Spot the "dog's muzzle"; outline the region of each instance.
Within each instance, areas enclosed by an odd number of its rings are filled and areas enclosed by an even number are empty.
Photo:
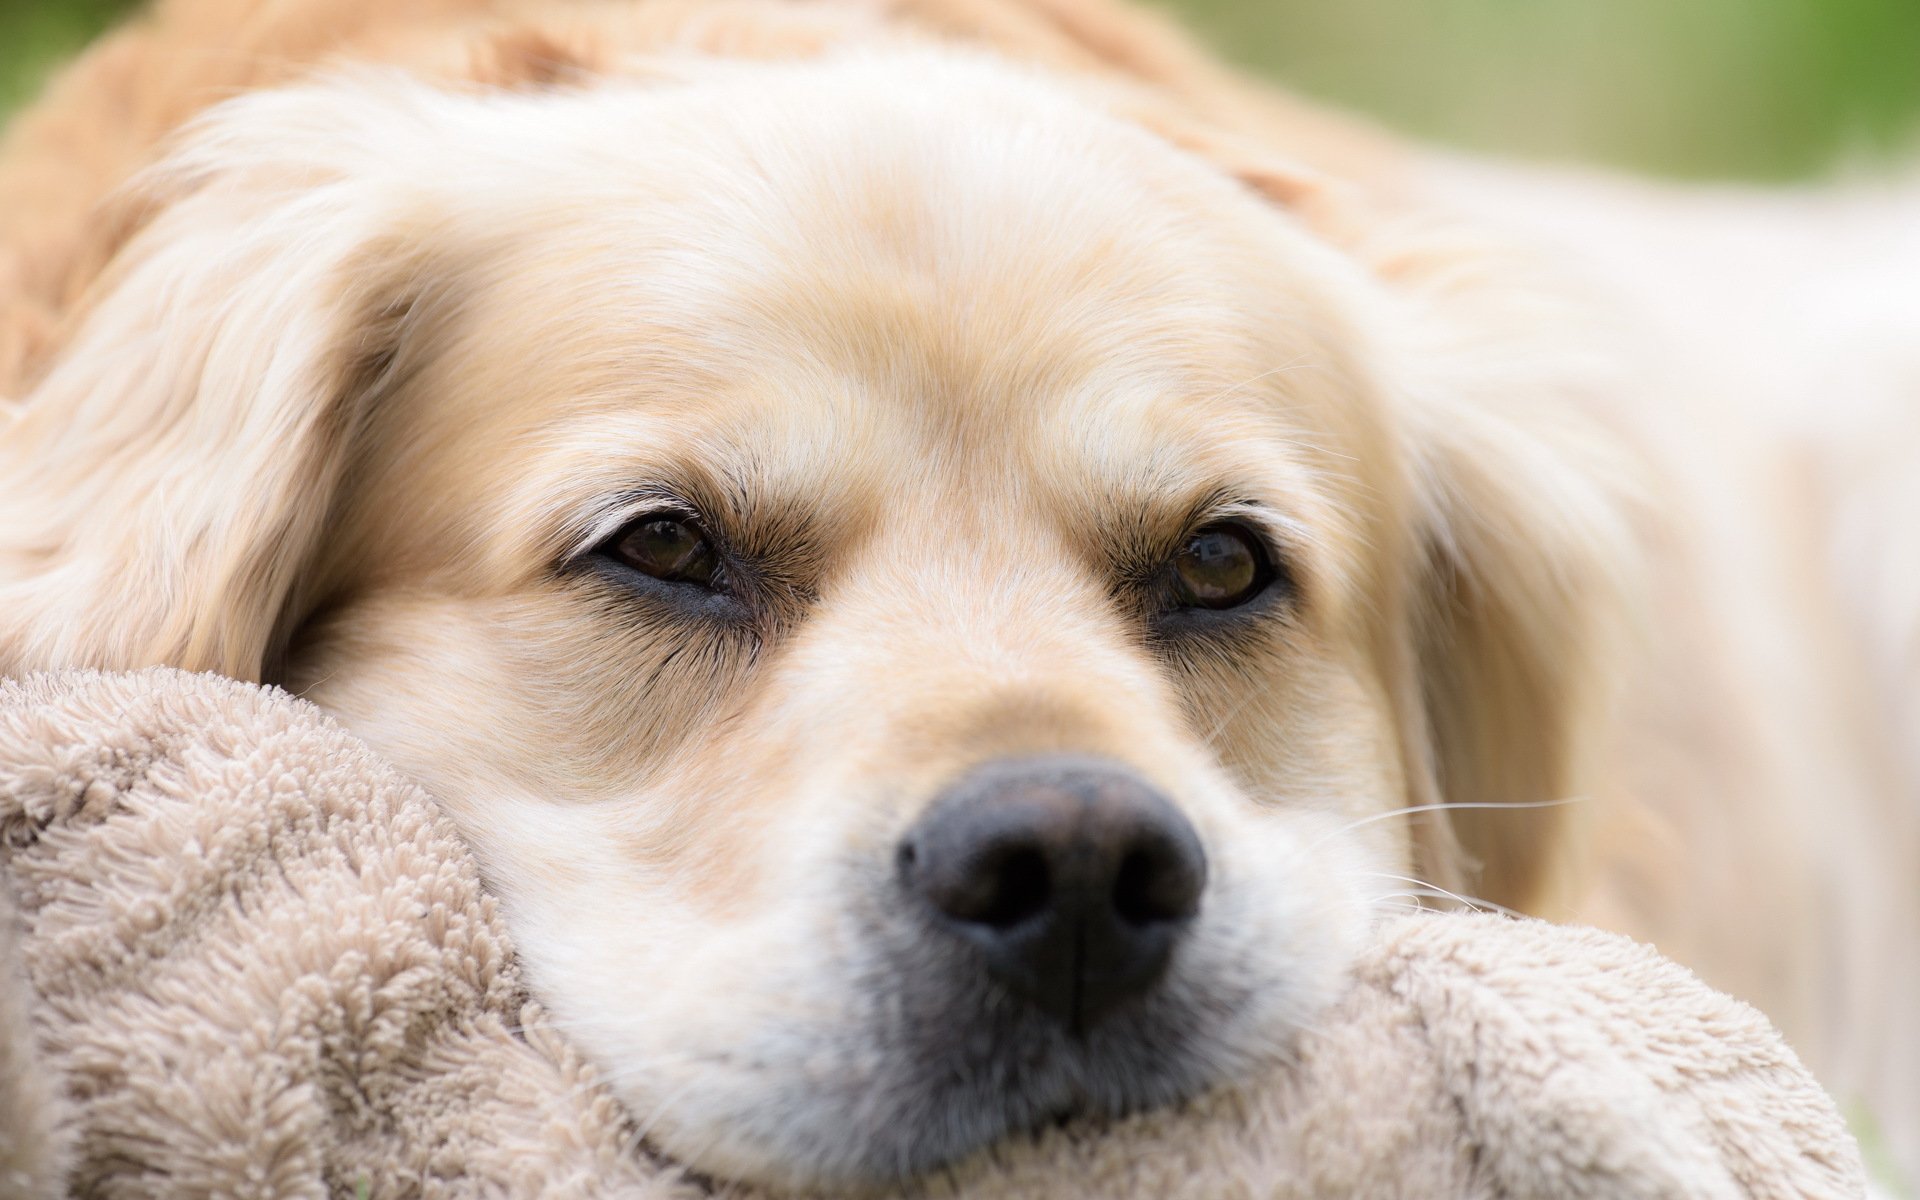
[[[898,845],[896,867],[907,893],[921,903],[936,935],[956,939],[981,973],[1076,1035],[1151,991],[1163,975],[1177,941],[1199,911],[1207,877],[1207,861],[1195,829],[1170,801],[1135,773],[1116,763],[1098,759],[1058,756],[999,761],[976,768],[940,794]]]

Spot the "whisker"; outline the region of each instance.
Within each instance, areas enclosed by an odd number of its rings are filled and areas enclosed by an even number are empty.
[[[1526,802],[1441,802],[1398,808],[1360,818],[1331,831],[1308,846],[1305,852],[1310,852],[1332,839],[1362,827],[1383,821],[1431,812],[1475,810],[1535,810],[1566,806],[1583,802],[1590,798],[1583,796],[1573,796],[1558,799]]]
[[[1230,723],[1244,712],[1259,696],[1258,691],[1249,691],[1223,716],[1201,740],[1201,744],[1210,749],[1214,748],[1215,741],[1226,729]]]
[[[1210,403],[1233,395],[1243,389],[1276,375],[1304,369],[1311,369],[1312,365],[1304,355],[1288,363],[1274,367],[1234,384],[1209,397],[1204,403]]]
[[[1449,899],[1478,911],[1493,911],[1513,918],[1525,919],[1527,915],[1519,911],[1482,898],[1464,896],[1418,878],[1383,872],[1363,872],[1368,876],[1397,881],[1414,885],[1418,890],[1411,893],[1394,892],[1383,894],[1388,898],[1406,895],[1421,895]]]

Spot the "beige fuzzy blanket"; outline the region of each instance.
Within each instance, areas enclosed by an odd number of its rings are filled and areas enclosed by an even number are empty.
[[[431,801],[315,709],[281,692],[159,669],[134,675],[74,673],[0,684],[0,900],[0,1036],[0,1196],[610,1196],[670,1198],[739,1193],[652,1159],[624,1113],[524,993],[502,922],[470,859]],[[940,1197],[1837,1197],[1863,1194],[1859,1157],[1832,1105],[1763,1018],[1641,946],[1598,932],[1473,915],[1420,915],[1386,923],[1344,1003],[1322,1021],[1291,1067],[1186,1107],[1109,1126],[1059,1129],[981,1157],[912,1193]]]

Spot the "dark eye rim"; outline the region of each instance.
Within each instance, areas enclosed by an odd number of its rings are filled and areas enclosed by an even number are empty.
[[[623,522],[618,528],[595,544],[587,553],[603,556],[617,564],[662,584],[693,587],[716,592],[728,590],[727,583],[726,559],[722,552],[722,543],[696,515],[674,509],[660,509],[640,513]],[[657,522],[670,522],[688,527],[705,546],[712,563],[711,575],[708,580],[664,578],[625,561],[616,549],[638,528]]]
[[[725,537],[688,505],[673,502],[653,504],[622,519],[619,525],[596,540],[565,565],[574,571],[585,573],[678,616],[738,623],[752,617],[743,585],[745,572],[737,555],[732,553]],[[707,542],[715,563],[710,581],[663,579],[623,560],[613,549],[638,525],[663,518],[690,524]]]
[[[1195,523],[1165,560],[1154,589],[1158,596],[1150,621],[1156,635],[1163,638],[1228,632],[1271,613],[1290,611],[1299,603],[1300,589],[1286,549],[1259,522],[1232,515],[1221,515]],[[1182,602],[1176,572],[1177,555],[1198,535],[1225,527],[1241,533],[1256,555],[1256,580],[1239,602],[1218,608]]]

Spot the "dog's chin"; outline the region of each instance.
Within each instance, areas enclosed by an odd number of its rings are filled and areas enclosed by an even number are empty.
[[[704,1175],[751,1183],[857,1191],[894,1184],[941,1169],[997,1143],[1071,1121],[1101,1121],[1175,1104],[1251,1067],[1260,1056],[1196,1033],[1197,1020],[1177,1018],[1174,1005],[1161,1004],[1110,1017],[1078,1036],[1001,998],[980,996],[973,1020],[910,1019],[919,1034],[870,1074],[859,1069],[858,1060],[872,1061],[872,1050],[817,1051],[819,1059],[840,1059],[840,1069],[815,1074],[800,1066],[792,1081],[750,1096],[723,1085],[703,1097],[685,1096],[654,1138],[656,1149]]]
[[[1195,938],[1171,964],[1161,985],[1076,1032],[974,972],[935,945],[875,927],[867,931],[868,961],[852,977],[863,982],[834,1003],[806,1003],[807,1009],[837,1016],[801,1025],[766,1011],[757,1032],[733,1041],[680,1080],[656,1080],[624,1092],[654,1149],[703,1176],[778,1187],[863,1191],[927,1175],[998,1144],[1069,1122],[1102,1122],[1177,1104],[1210,1088],[1246,1078],[1294,1053],[1294,1039],[1344,982],[1351,947],[1337,938],[1321,942],[1318,953],[1294,958],[1284,977],[1237,939]]]
[[[775,900],[742,906],[722,921],[692,907],[668,879],[646,889],[603,825],[606,808],[515,802],[492,795],[476,844],[519,951],[529,987],[627,1110],[646,1149],[704,1178],[801,1190],[867,1190],[922,1176],[1066,1119],[1103,1121],[1176,1104],[1211,1088],[1247,1082],[1283,1062],[1346,985],[1374,915],[1372,879],[1396,863],[1387,846],[1348,835],[1346,816],[1272,807],[1209,839],[1207,889],[1150,977],[1089,1002],[1087,991],[1020,995],[1018,977],[987,969],[974,939],[942,931],[942,915],[899,869],[899,855],[819,848],[841,842],[829,824],[798,822],[760,884]],[[1207,809],[1223,825],[1234,810]]]

